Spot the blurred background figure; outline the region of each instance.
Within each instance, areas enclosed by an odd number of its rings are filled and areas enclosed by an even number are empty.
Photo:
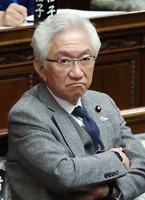
[[[9,26],[16,27],[21,25],[26,17],[29,15],[32,15],[34,12],[34,0],[19,0],[15,1],[11,0],[1,0],[0,3],[0,26]]]
[[[90,5],[91,10],[112,11],[137,11],[144,10],[145,8],[145,0],[122,0],[124,1],[120,0],[100,0],[102,1],[98,0],[91,0]]]

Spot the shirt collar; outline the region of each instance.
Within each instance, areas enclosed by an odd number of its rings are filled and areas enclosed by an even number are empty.
[[[80,106],[82,107],[81,98],[79,98],[77,104],[75,105],[73,105],[67,101],[64,100],[60,98],[53,94],[53,92],[49,89],[47,85],[46,86],[47,88],[57,102],[62,108],[70,114],[71,114],[75,107]]]

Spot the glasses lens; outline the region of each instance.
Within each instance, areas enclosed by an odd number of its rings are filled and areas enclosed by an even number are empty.
[[[90,67],[94,65],[95,59],[94,57],[85,57],[81,59],[80,60],[80,64],[85,67]]]
[[[69,58],[63,58],[59,60],[59,63],[63,65],[67,65],[71,64],[71,62]]]
[[[68,68],[74,64],[74,62],[76,62],[82,66],[85,67],[93,67],[95,62],[95,57],[87,56],[89,57],[85,57],[78,59],[66,58],[62,58],[58,60],[58,64],[59,63],[61,67],[66,68]]]

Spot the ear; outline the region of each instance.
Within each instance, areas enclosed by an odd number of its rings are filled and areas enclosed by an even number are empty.
[[[39,59],[35,58],[34,61],[34,67],[36,71],[39,75],[44,81],[45,83],[47,79],[47,71],[48,70],[44,69],[43,64]]]

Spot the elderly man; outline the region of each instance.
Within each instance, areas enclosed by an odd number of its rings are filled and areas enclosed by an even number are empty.
[[[138,196],[145,191],[144,187],[145,183],[145,150],[139,141],[136,141],[129,128],[125,126],[125,122],[112,99],[106,94],[88,90],[92,80],[95,62],[100,46],[100,41],[95,29],[89,20],[80,17],[74,14],[57,14],[57,15],[49,17],[43,23],[39,25],[35,31],[32,42],[35,57],[34,64],[35,69],[42,79],[42,82],[26,92],[11,110],[8,117],[9,151],[7,157],[7,173],[14,200],[63,200],[67,199],[80,200],[112,199],[131,200]]]

